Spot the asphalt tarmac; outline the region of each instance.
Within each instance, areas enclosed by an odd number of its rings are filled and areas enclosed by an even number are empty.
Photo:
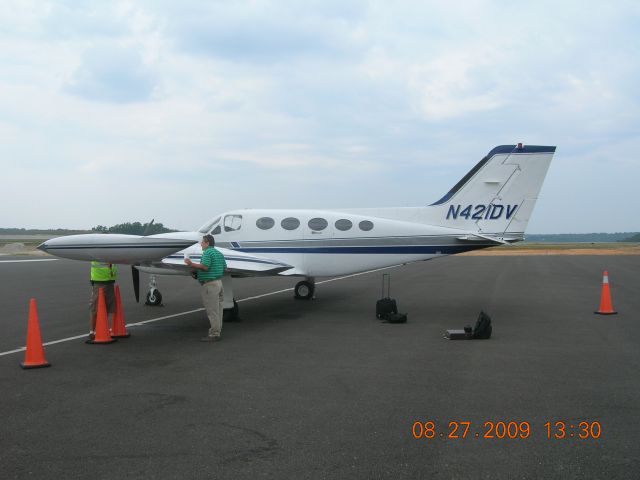
[[[233,478],[441,478],[532,479],[637,478],[640,471],[640,335],[640,256],[526,256],[518,257],[455,257],[392,268],[392,295],[410,319],[405,325],[385,324],[375,318],[375,302],[380,296],[381,271],[318,284],[315,301],[294,300],[292,290],[251,298],[292,287],[296,280],[284,278],[240,279],[234,283],[242,321],[225,324],[221,343],[199,343],[208,326],[195,281],[185,277],[159,279],[165,307],[147,307],[134,301],[128,268],[119,269],[126,323],[151,322],[129,328],[132,337],[107,345],[86,345],[80,337],[88,331],[88,264],[73,261],[13,262],[21,257],[0,257],[0,474],[2,478],[186,479]],[[69,339],[44,347],[51,368],[21,370],[24,352],[9,353],[25,344],[28,300],[36,297],[43,342]],[[445,341],[444,330],[473,324],[481,309],[493,319],[493,336],[490,340]],[[593,315],[599,303],[603,269],[608,271],[616,316]]]

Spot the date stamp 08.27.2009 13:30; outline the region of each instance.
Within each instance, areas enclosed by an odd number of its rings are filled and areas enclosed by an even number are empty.
[[[451,421],[440,424],[433,421],[423,421],[417,420],[412,425],[411,433],[414,439],[444,439],[453,440],[470,438],[487,439],[527,439],[536,434],[536,430],[550,440],[574,439],[585,440],[599,439],[603,431],[601,425],[598,421],[579,421],[575,422],[559,420],[549,421],[541,425],[538,429],[532,427],[532,423],[525,421],[488,421],[477,423],[466,421]]]

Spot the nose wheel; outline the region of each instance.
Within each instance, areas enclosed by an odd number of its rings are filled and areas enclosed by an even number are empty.
[[[157,286],[155,275],[151,275],[149,282],[149,290],[146,297],[145,305],[152,306],[162,306],[162,296],[160,292],[156,287]]]
[[[158,306],[162,304],[162,296],[159,290],[155,289],[154,289],[152,290],[151,290],[147,293],[146,298],[145,304],[151,306]]]
[[[315,283],[311,280],[305,280],[297,283],[294,288],[294,295],[296,299],[304,300],[308,300],[314,298],[315,288]]]

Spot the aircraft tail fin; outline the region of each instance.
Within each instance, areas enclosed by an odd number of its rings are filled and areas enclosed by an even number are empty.
[[[502,241],[516,241],[522,239],[540,190],[556,148],[555,146],[525,146],[520,144],[498,146],[493,149],[460,180],[446,195],[426,208],[424,222],[477,233]]]

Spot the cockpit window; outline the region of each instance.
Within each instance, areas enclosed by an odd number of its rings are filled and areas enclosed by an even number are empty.
[[[224,232],[236,231],[240,229],[242,224],[242,215],[226,215],[224,219]]]
[[[206,223],[199,229],[199,233],[206,234],[210,233],[211,229],[220,221],[221,217],[219,216],[213,220]]]

